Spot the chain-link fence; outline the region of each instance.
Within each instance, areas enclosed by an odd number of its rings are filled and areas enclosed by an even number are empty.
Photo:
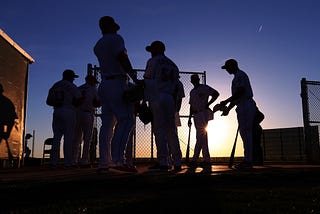
[[[304,77],[301,81],[301,95],[303,108],[303,112],[304,126],[320,125],[320,113],[319,108],[320,110],[320,82],[314,81],[307,81]]]
[[[200,78],[200,83],[206,84],[206,71],[201,72],[193,71],[189,72],[187,71],[179,71],[180,80],[184,86],[185,97],[183,98],[180,112],[181,126],[178,127],[178,133],[180,144],[181,149],[183,157],[185,157],[187,148],[189,128],[187,124],[188,120],[189,112],[189,94],[193,86],[190,81],[191,74],[198,74]],[[152,159],[156,157],[156,149],[154,139],[154,135],[152,135],[152,128],[150,123],[146,125],[140,121],[138,116],[135,121],[136,126],[134,134],[133,145],[133,158]],[[95,156],[99,154],[98,149],[98,136],[101,125],[101,120],[99,116],[101,113],[101,108],[96,108],[95,133],[95,142],[92,147],[92,156],[96,157]],[[99,67],[88,64],[88,74],[95,75],[99,81],[101,79]],[[144,69],[135,69],[138,79],[143,79]],[[190,147],[190,156],[192,156],[194,151]]]
[[[320,158],[318,152],[314,152],[315,148],[319,148],[319,143],[320,135],[319,137],[320,115],[320,82],[314,81],[307,81],[306,78],[302,78],[301,83],[301,89],[302,107],[303,111],[304,131],[306,146],[306,150],[309,155],[309,159],[314,160],[319,160]]]

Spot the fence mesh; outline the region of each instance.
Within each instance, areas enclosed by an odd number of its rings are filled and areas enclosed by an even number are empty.
[[[303,111],[304,131],[306,146],[306,150],[308,154],[312,154],[308,158],[312,160],[320,160],[318,149],[319,150],[320,133],[319,135],[320,117],[320,82],[314,81],[307,81],[306,78],[302,78],[301,83],[301,89],[302,107]]]
[[[309,122],[311,123],[315,123],[320,124],[320,111],[319,113],[320,105],[320,83],[319,81],[317,85],[315,82],[307,82],[307,90],[308,94],[309,110],[310,115]]]
[[[303,111],[303,115],[304,127],[315,126],[320,126],[320,110],[319,112],[320,106],[320,82],[316,81],[308,81],[304,78],[302,78],[301,83],[301,94]]]

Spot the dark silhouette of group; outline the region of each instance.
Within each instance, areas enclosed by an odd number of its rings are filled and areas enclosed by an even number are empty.
[[[182,171],[182,154],[178,137],[177,126],[181,125],[177,119],[181,106],[181,102],[184,95],[183,85],[179,79],[179,67],[165,53],[167,47],[161,40],[155,40],[144,48],[151,55],[146,64],[145,71],[141,80],[137,79],[137,75],[132,67],[123,38],[118,32],[120,27],[111,16],[104,16],[99,19],[99,25],[102,35],[94,46],[93,51],[99,63],[101,79],[96,95],[92,96],[87,101],[90,105],[82,106],[86,96],[72,81],[79,76],[72,70],[68,69],[63,72],[63,79],[55,83],[50,90],[54,90],[57,98],[56,104],[48,96],[47,103],[54,107],[52,128],[54,136],[51,158],[51,167],[56,168],[59,157],[60,140],[64,135],[64,167],[69,168],[81,161],[84,165],[88,165],[88,150],[93,129],[92,125],[94,109],[101,106],[101,118],[102,124],[99,134],[99,155],[98,172],[103,173],[111,169],[133,173],[138,172],[132,163],[131,153],[135,114],[139,111],[136,107],[143,106],[150,110],[152,115],[147,119],[146,123],[151,122],[155,139],[157,154],[157,162],[148,169],[176,172]],[[188,127],[192,125],[191,118],[193,117],[196,130],[196,142],[192,161],[187,165],[191,168],[195,168],[200,165],[209,172],[211,172],[211,159],[208,144],[208,138],[206,129],[208,122],[213,119],[214,111],[221,110],[223,116],[227,116],[232,108],[236,106],[236,110],[240,134],[244,144],[244,160],[234,167],[238,169],[245,169],[252,168],[254,162],[262,164],[261,150],[254,146],[261,133],[260,124],[263,119],[256,120],[255,116],[258,111],[253,97],[253,93],[248,75],[238,67],[238,62],[234,59],[228,59],[221,68],[234,76],[231,88],[231,96],[217,104],[212,112],[210,105],[214,103],[220,95],[218,91],[210,86],[201,83],[198,74],[192,74],[190,81],[194,87],[190,92],[190,109]],[[79,126],[79,115],[88,115],[89,126],[82,125],[82,132],[75,134],[76,127]],[[80,159],[79,150],[82,135],[84,136],[83,155]],[[91,76],[92,84],[92,92],[98,80]],[[202,150],[203,164],[198,163],[199,155]],[[256,150],[259,156],[252,155]]]

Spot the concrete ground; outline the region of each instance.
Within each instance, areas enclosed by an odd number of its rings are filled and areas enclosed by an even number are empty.
[[[138,173],[124,173],[120,171],[112,170],[101,174],[97,174],[97,168],[66,169],[60,168],[53,170],[47,167],[32,166],[15,169],[0,169],[0,213],[122,213],[126,212],[153,213],[173,212],[180,213],[191,213],[207,210],[218,213],[320,213],[320,165],[316,165],[289,163],[267,163],[263,166],[256,166],[250,170],[241,170],[229,169],[226,163],[212,164],[212,173],[203,173],[201,167],[192,172],[186,167],[179,173],[148,171],[149,163],[138,163],[137,167]]]

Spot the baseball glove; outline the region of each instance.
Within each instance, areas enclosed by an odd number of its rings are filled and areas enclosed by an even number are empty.
[[[147,104],[146,102],[142,102],[139,107],[138,110],[138,116],[139,118],[145,125],[151,122],[152,122],[152,112],[150,108]]]
[[[212,108],[213,113],[217,111],[224,111],[228,108],[227,107],[221,104],[216,104],[213,108],[213,110]]]

